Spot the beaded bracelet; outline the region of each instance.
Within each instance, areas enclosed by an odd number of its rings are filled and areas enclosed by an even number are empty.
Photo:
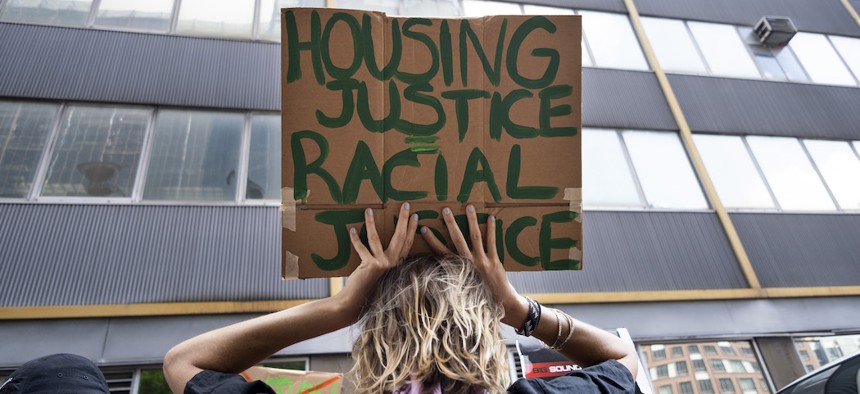
[[[522,329],[515,329],[515,331],[518,335],[522,335],[527,337],[531,336],[541,319],[541,308],[540,304],[536,301],[528,297],[525,297],[529,304],[529,309],[527,318],[524,323]]]

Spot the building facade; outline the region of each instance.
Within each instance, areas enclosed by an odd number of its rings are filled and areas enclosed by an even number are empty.
[[[583,95],[584,271],[575,272],[511,273],[510,278],[519,291],[606,329],[625,327],[640,349],[644,372],[659,394],[772,392],[806,371],[858,350],[860,277],[860,0],[535,0],[528,3],[443,0],[217,0],[0,0],[0,376],[35,357],[58,352],[80,353],[102,365],[117,390],[158,393],[160,364],[167,349],[196,333],[331,295],[342,287],[342,279],[280,280],[280,7],[319,6],[377,10],[404,16],[475,16],[491,14],[578,14],[583,16]],[[279,351],[272,363],[313,370],[347,371],[353,332],[347,329]],[[764,16],[788,16],[799,31],[784,48],[761,45],[751,28]]]

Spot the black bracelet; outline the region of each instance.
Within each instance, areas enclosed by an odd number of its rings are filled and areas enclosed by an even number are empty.
[[[525,297],[529,304],[529,309],[527,318],[524,323],[522,329],[515,329],[515,331],[518,335],[522,335],[527,337],[532,335],[539,323],[541,318],[541,308],[540,304],[536,301],[528,297]]]

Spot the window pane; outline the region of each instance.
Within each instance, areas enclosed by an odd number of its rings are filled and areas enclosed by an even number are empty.
[[[747,140],[756,158],[782,209],[787,210],[835,210],[833,203],[816,172],[809,161],[798,140],[793,138],[777,137],[749,136]]]
[[[144,394],[167,394],[171,393],[170,389],[166,381],[162,369],[150,370],[143,369],[140,373],[138,392]]]
[[[732,379],[728,378],[720,378],[719,380],[720,392],[724,393],[728,393],[735,392],[734,385]]]
[[[794,343],[795,347],[801,356],[802,361],[814,369],[817,369],[846,355],[855,354],[860,352],[860,335],[837,335],[822,337],[809,337],[795,338]]]
[[[143,142],[151,112],[150,110],[121,108],[104,108],[81,106],[69,106],[61,120],[59,133],[57,137],[45,183],[42,189],[41,196],[63,196],[130,197],[132,193]]]
[[[574,13],[573,9],[568,8],[550,7],[549,6],[531,5],[527,4],[523,6],[525,15],[573,15]]]
[[[183,0],[180,7],[179,18],[176,30],[177,34],[203,35],[207,36],[237,38],[250,38],[254,8],[254,0]]]
[[[688,22],[689,27],[707,62],[713,75],[732,77],[753,78],[761,78],[758,71],[734,26],[700,22]]]
[[[635,169],[649,206],[659,208],[698,209],[706,209],[708,206],[685,152],[677,135],[670,132],[656,132],[624,131],[623,135]]]
[[[470,17],[475,17],[489,15],[521,15],[522,11],[519,4],[493,1],[467,0],[463,0],[463,7],[465,16]]]
[[[280,25],[280,12],[281,8],[298,7],[325,7],[325,0],[260,0],[259,38],[266,40],[280,41],[281,36]]]
[[[662,385],[664,386],[660,386],[659,389],[658,393],[661,394],[673,394],[672,386],[670,385]]]
[[[591,129],[584,129],[582,140],[583,147],[582,152],[583,168],[584,202],[586,206],[608,206],[641,207],[642,205],[620,141],[616,132]]]
[[[0,197],[11,198],[25,198],[29,192],[51,128],[58,106],[49,104],[0,102]]]
[[[681,376],[687,375],[688,373],[688,365],[686,361],[675,362],[675,367],[676,375]]]
[[[461,16],[461,8],[459,2],[455,0],[402,0],[402,6],[399,15],[406,16],[439,17],[457,17]]]
[[[789,46],[794,52],[810,77],[815,83],[855,86],[856,84],[852,76],[827,39],[824,35],[820,34],[798,32],[789,43]]]
[[[856,78],[860,79],[860,39],[840,36],[830,36],[830,40],[838,51],[842,58],[851,70]]]
[[[776,56],[769,47],[761,45],[758,38],[749,27],[738,27],[739,32],[752,53],[753,57],[765,79],[783,81],[788,79],[782,69]]]
[[[680,382],[679,385],[679,392],[682,394],[694,394],[692,383],[690,382],[684,381],[686,382]]]
[[[144,194],[144,199],[179,200],[234,200],[236,192],[238,160],[244,116],[239,114],[169,111],[164,111],[159,114],[155,131]]]
[[[697,380],[700,392],[701,393],[714,393],[714,388],[712,383],[711,380],[707,379],[705,380]]]
[[[605,67],[640,70],[648,70],[648,66],[640,48],[637,39],[626,15],[588,11],[579,11],[582,16],[583,33],[591,49],[595,65],[599,67]]]
[[[707,74],[707,70],[683,21],[677,20],[657,18],[643,17],[642,22],[651,44],[662,68],[668,72],[682,72]]]
[[[86,22],[91,8],[92,0],[62,0],[44,1],[22,0],[9,0],[6,4],[2,16],[0,20],[4,21],[25,22],[56,25],[62,25],[83,26]]]
[[[787,46],[782,48],[771,48],[787,77],[790,81],[799,82],[808,82],[809,79],[791,48]]]
[[[154,31],[165,31],[169,29],[174,0],[101,0],[95,22],[96,25],[138,29]]]
[[[723,204],[728,208],[775,208],[775,205],[741,137],[695,134],[693,138],[699,152]]]
[[[847,142],[815,140],[804,140],[804,144],[812,157],[822,176],[842,209],[856,210],[860,208],[860,168],[860,160]]]
[[[252,123],[248,175],[246,194],[246,199],[271,199],[276,200],[280,198],[281,167],[281,131],[279,115],[262,115],[253,117]]]

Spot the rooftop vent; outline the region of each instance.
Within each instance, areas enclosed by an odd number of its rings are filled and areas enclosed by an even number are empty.
[[[764,16],[755,24],[754,31],[759,38],[759,42],[763,45],[781,47],[787,45],[791,38],[797,33],[797,29],[788,17]]]

